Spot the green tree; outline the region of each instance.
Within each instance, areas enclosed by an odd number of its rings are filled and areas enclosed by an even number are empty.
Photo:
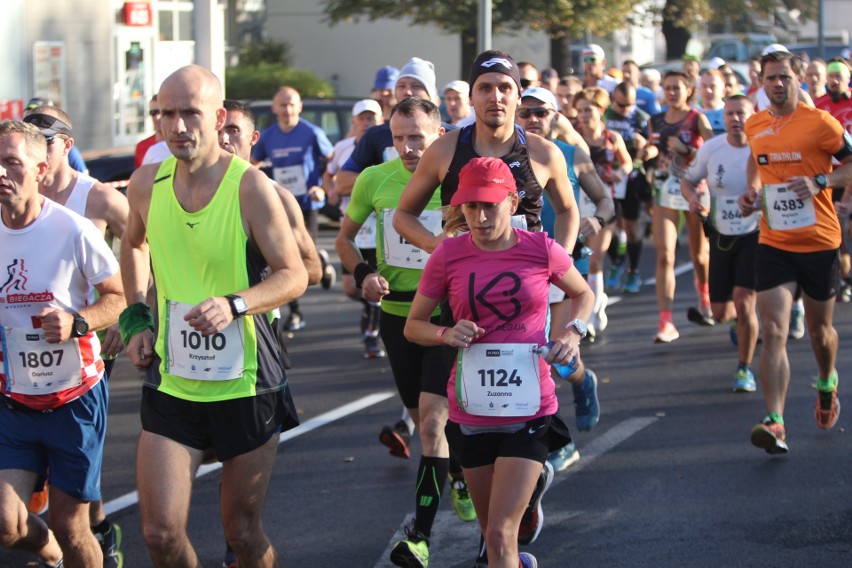
[[[602,36],[634,24],[649,24],[654,14],[643,11],[642,3],[634,0],[508,0],[513,13],[524,14],[530,29],[546,32],[550,39],[550,48],[551,64],[561,76],[567,73],[571,64],[571,45],[584,37],[586,33]]]
[[[632,0],[492,0],[492,33],[522,33],[526,29],[546,31],[559,42],[557,47],[562,48],[573,38],[580,38],[584,32],[601,33],[621,28],[635,14],[634,7],[637,3]],[[345,21],[358,21],[362,18],[372,21],[381,18],[407,20],[415,25],[432,24],[449,34],[460,34],[461,74],[465,76],[476,55],[476,47],[479,2],[475,0],[433,0],[427,3],[420,0],[322,0],[327,19],[332,25]],[[559,49],[554,53],[552,48],[551,64],[562,72],[570,63],[570,51]]]
[[[276,42],[267,40],[260,42],[251,42],[241,48],[238,53],[240,66],[254,66],[263,63],[273,63],[284,67],[288,67],[292,66],[291,44],[284,42]]]
[[[765,17],[777,9],[797,10],[801,13],[800,18],[805,21],[816,19],[818,12],[818,0],[667,0],[662,12],[662,29],[667,45],[667,59],[679,58],[685,53],[686,45],[691,36],[692,31],[705,30],[712,26],[728,23],[733,32],[749,32],[751,23],[750,14],[759,15]]]
[[[289,67],[285,67],[274,63],[261,63],[256,65],[241,65],[226,70],[226,94],[228,98],[239,99],[262,99],[271,98],[279,88],[284,85],[292,86],[304,97],[313,97],[322,98],[329,97],[334,95],[333,87],[310,72]]]

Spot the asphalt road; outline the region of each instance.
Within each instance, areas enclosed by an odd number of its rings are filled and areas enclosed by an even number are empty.
[[[525,549],[537,556],[540,566],[641,567],[852,566],[852,443],[844,430],[850,415],[843,413],[833,431],[820,431],[813,419],[815,365],[807,338],[789,343],[792,378],[785,415],[790,454],[774,458],[749,445],[749,431],[765,414],[762,395],[730,392],[737,355],[728,338],[728,326],[701,328],[686,322],[686,310],[694,301],[691,271],[679,277],[674,319],[682,338],[669,345],[653,345],[657,317],[653,285],[645,286],[639,294],[622,298],[609,308],[609,327],[596,344],[584,348],[584,358],[600,379],[601,420],[595,431],[576,435],[581,461],[556,479],[544,500],[545,526],[537,541]],[[394,458],[377,442],[380,427],[397,421],[401,409],[386,360],[364,360],[358,334],[359,305],[344,298],[339,282],[332,290],[311,289],[302,302],[307,324],[290,342],[293,365],[290,380],[303,425],[284,436],[276,463],[264,518],[266,531],[280,554],[282,567],[389,567],[388,553],[412,511],[418,448],[416,443],[411,461]],[[141,535],[134,483],[134,453],[138,432],[139,376],[122,357],[110,382],[110,414],[103,475],[103,494],[110,517],[123,527],[126,568],[151,566]],[[205,567],[220,566],[224,547],[218,512],[218,470],[203,468],[194,488],[189,532]],[[476,523],[461,523],[446,498],[433,531],[431,567],[471,567],[479,537]],[[852,305],[837,305],[835,323],[841,339],[838,366],[842,401],[852,358],[847,350],[852,327]],[[0,567],[30,566],[27,555],[0,550]],[[572,390],[563,382],[558,391],[563,414],[573,423]],[[652,275],[653,252],[649,250],[643,262],[643,276]],[[323,233],[320,243],[333,254],[332,233]],[[678,263],[686,262],[685,246],[678,251]]]

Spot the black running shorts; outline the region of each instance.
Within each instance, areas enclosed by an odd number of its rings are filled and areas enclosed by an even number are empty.
[[[714,228],[709,228],[710,255],[709,288],[711,303],[724,303],[732,300],[734,287],[738,287],[754,290],[756,282],[756,254],[759,232],[736,236],[730,236],[719,234]]]
[[[514,457],[532,460],[543,464],[550,452],[566,446],[572,439],[567,425],[558,414],[534,419],[521,424],[516,432],[504,432],[486,431],[479,433],[463,433],[464,426],[448,420],[445,430],[450,447],[458,457],[463,468],[481,467],[491,465],[500,457]]]
[[[802,253],[789,252],[764,244],[759,244],[757,250],[757,279],[756,290],[759,292],[772,289],[785,284],[794,282],[800,285],[805,294],[817,301],[827,301],[836,296],[839,278],[839,249]]]
[[[426,392],[446,398],[449,374],[443,359],[443,348],[438,345],[427,347],[410,342],[404,337],[405,317],[389,314],[382,310],[380,318],[380,334],[385,347],[398,392],[406,408],[418,408],[420,392]],[[432,323],[438,324],[438,318],[432,318]]]
[[[219,460],[224,461],[259,448],[281,430],[282,423],[287,415],[283,390],[255,396],[215,402],[199,402],[184,400],[148,387],[143,387],[141,418],[143,430],[160,435],[183,445],[200,450],[214,449]]]

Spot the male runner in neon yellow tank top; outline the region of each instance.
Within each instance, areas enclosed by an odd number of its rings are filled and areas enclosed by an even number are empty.
[[[298,424],[279,349],[265,312],[303,294],[308,279],[280,200],[263,174],[219,147],[217,132],[224,124],[222,86],[211,72],[199,66],[186,66],[167,77],[159,92],[162,131],[174,158],[135,171],[127,188],[131,212],[122,246],[125,289],[130,307],[122,314],[121,325],[131,362],[146,373],[142,404],[142,426],[137,459],[137,475],[143,531],[155,567],[196,567],[200,561],[185,532],[192,481],[205,449],[213,447],[222,463],[221,512],[226,536],[242,566],[277,566],[277,555],[261,527],[262,505],[256,495],[265,495],[277,447],[277,433]],[[144,304],[149,262],[148,246],[157,287],[158,337],[154,337],[150,312]],[[268,265],[272,273],[263,281],[260,273]]]

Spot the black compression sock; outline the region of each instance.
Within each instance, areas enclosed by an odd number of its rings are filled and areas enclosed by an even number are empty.
[[[421,533],[427,537],[431,535],[431,529],[440,504],[442,493],[448,477],[449,458],[428,457],[422,456],[420,462],[417,479],[414,530]]]

